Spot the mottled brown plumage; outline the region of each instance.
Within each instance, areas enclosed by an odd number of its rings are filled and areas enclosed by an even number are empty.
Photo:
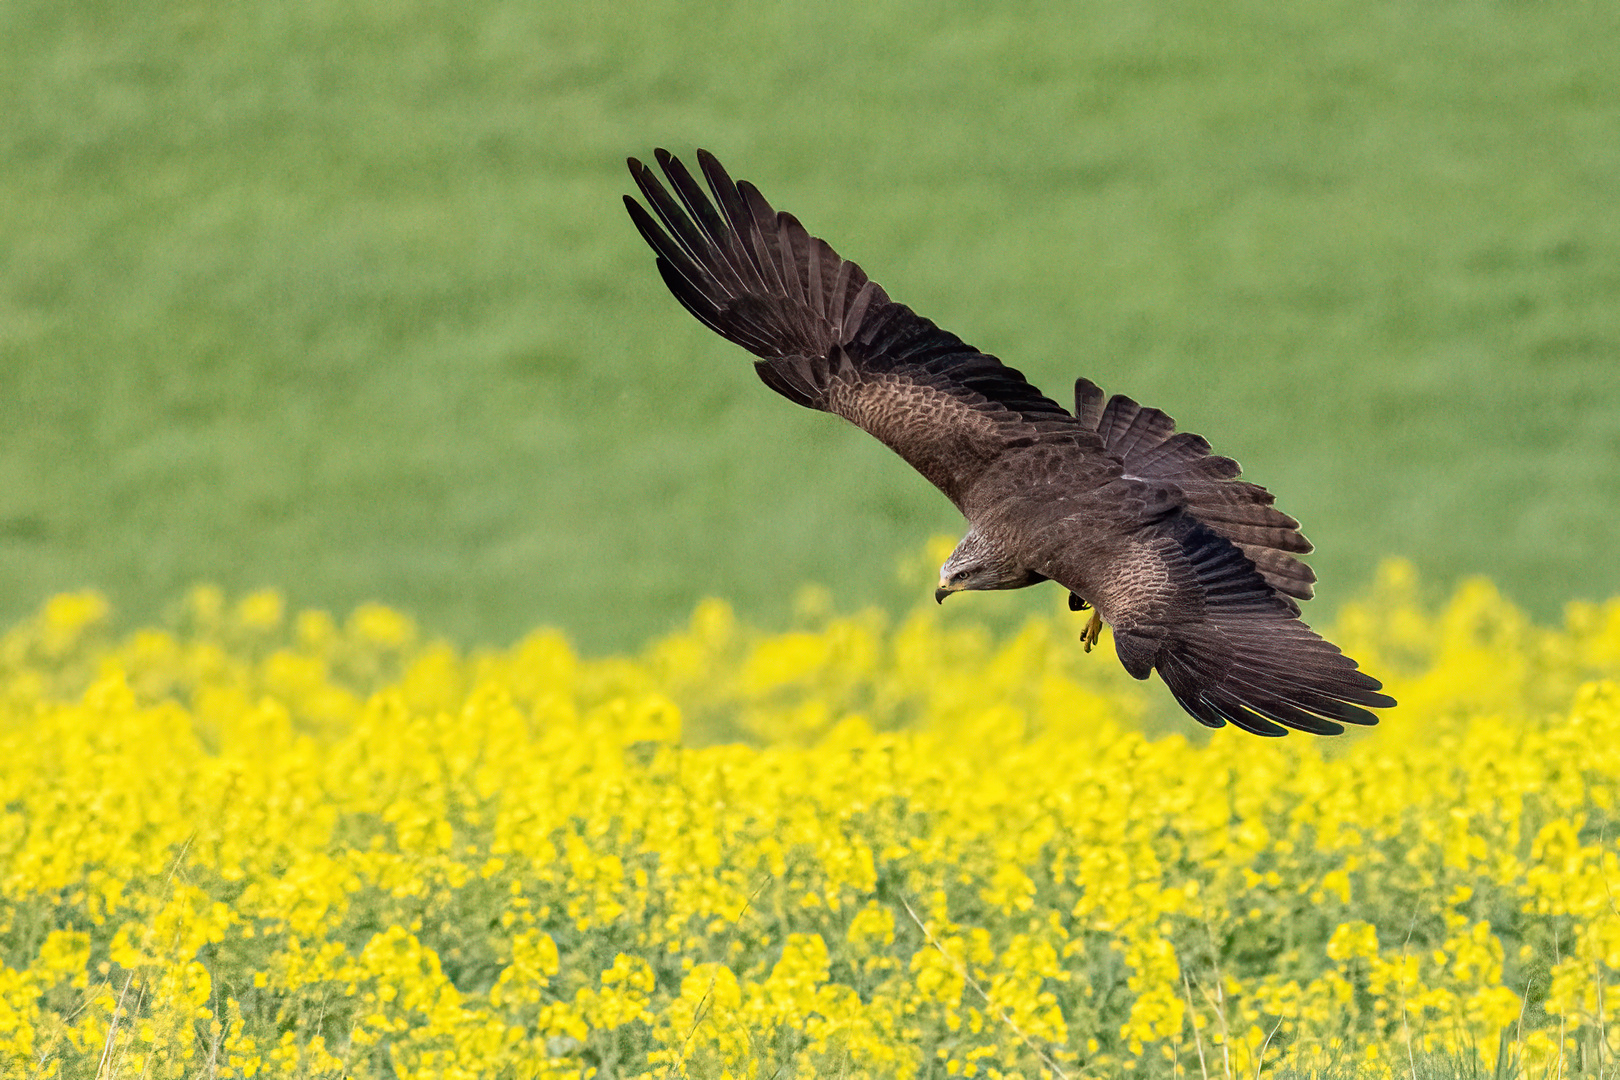
[[[672,294],[705,325],[759,357],[755,367],[764,383],[796,403],[842,416],[884,442],[950,498],[971,524],[968,534],[942,570],[938,599],[958,590],[1017,588],[1052,579],[1071,591],[1074,606],[1090,605],[1112,628],[1121,663],[1138,679],[1156,669],[1184,710],[1209,727],[1231,722],[1258,735],[1282,735],[1287,727],[1320,734],[1340,734],[1343,723],[1376,724],[1370,709],[1394,705],[1377,682],[1298,619],[1298,600],[1311,598],[1314,573],[1294,556],[1311,550],[1294,519],[1276,510],[1266,489],[1238,479],[1239,467],[1195,434],[1177,432],[1169,416],[1079,379],[1073,415],[1030,385],[1020,374],[889,298],[884,290],[786,213],[777,213],[749,182],[734,183],[711,154],[697,153],[712,198],[680,162],[661,149],[655,156],[674,194],[635,158],[629,169],[652,212],[628,195],[624,201]]]

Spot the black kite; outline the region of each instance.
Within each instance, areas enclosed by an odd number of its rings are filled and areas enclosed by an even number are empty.
[[[636,159],[628,166],[652,213],[628,195],[624,200],[670,291],[700,322],[759,357],[755,368],[765,384],[800,405],[840,415],[881,440],[942,491],[966,517],[970,530],[941,569],[937,600],[955,591],[1018,588],[1051,579],[1071,591],[1070,607],[1095,609],[1085,634],[1088,650],[1106,619],[1125,670],[1142,680],[1155,668],[1184,710],[1210,728],[1232,723],[1257,735],[1283,735],[1288,728],[1325,735],[1377,722],[1370,709],[1394,705],[1379,683],[1299,619],[1298,600],[1311,598],[1314,573],[1294,556],[1312,547],[1264,488],[1238,479],[1239,466],[1193,433],[1176,433],[1171,417],[1119,395],[1108,399],[1087,379],[1077,381],[1074,414],[1041,394],[1022,375],[898,303],[787,213],[777,213],[749,182],[734,183],[712,154],[697,152],[713,201],[678,159],[659,149],[655,156],[675,195]]]

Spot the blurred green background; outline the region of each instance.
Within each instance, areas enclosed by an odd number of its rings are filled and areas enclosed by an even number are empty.
[[[540,623],[561,624],[590,650],[626,647],[667,630],[710,593],[769,626],[786,620],[798,584],[822,581],[843,607],[925,599],[931,579],[897,580],[896,563],[960,520],[921,478],[858,430],[786,403],[756,381],[745,354],[709,335],[669,299],[621,206],[624,155],[706,146],[906,301],[1064,399],[1076,374],[1165,409],[1272,488],[1319,546],[1320,621],[1388,554],[1409,555],[1437,584],[1484,572],[1544,617],[1567,599],[1620,593],[1620,5],[1605,2],[821,3],[537,2],[73,3],[8,0],[0,19],[0,617],[13,618],[58,589],[98,586],[132,619],[149,617],[194,581],[284,588],[297,605],[390,602],[463,643],[504,641]]]

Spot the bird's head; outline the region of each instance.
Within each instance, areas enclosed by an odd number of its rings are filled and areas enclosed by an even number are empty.
[[[1013,563],[999,545],[989,540],[976,530],[970,530],[941,568],[938,587],[935,592],[936,601],[941,604],[946,596],[959,591],[1012,589],[1024,587],[1045,580],[1044,576]]]
[[[941,569],[939,583],[934,595],[937,603],[943,603],[944,598],[954,592],[986,587],[974,584],[977,568],[970,566],[953,567],[951,562],[947,562]]]

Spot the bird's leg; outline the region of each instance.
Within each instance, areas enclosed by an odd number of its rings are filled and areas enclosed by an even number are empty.
[[[1093,609],[1091,618],[1082,634],[1081,639],[1085,652],[1089,653],[1096,644],[1100,633],[1102,623],[1099,614]],[[1071,591],[1068,598],[1069,610],[1077,612],[1092,608],[1090,604],[1076,593]]]

